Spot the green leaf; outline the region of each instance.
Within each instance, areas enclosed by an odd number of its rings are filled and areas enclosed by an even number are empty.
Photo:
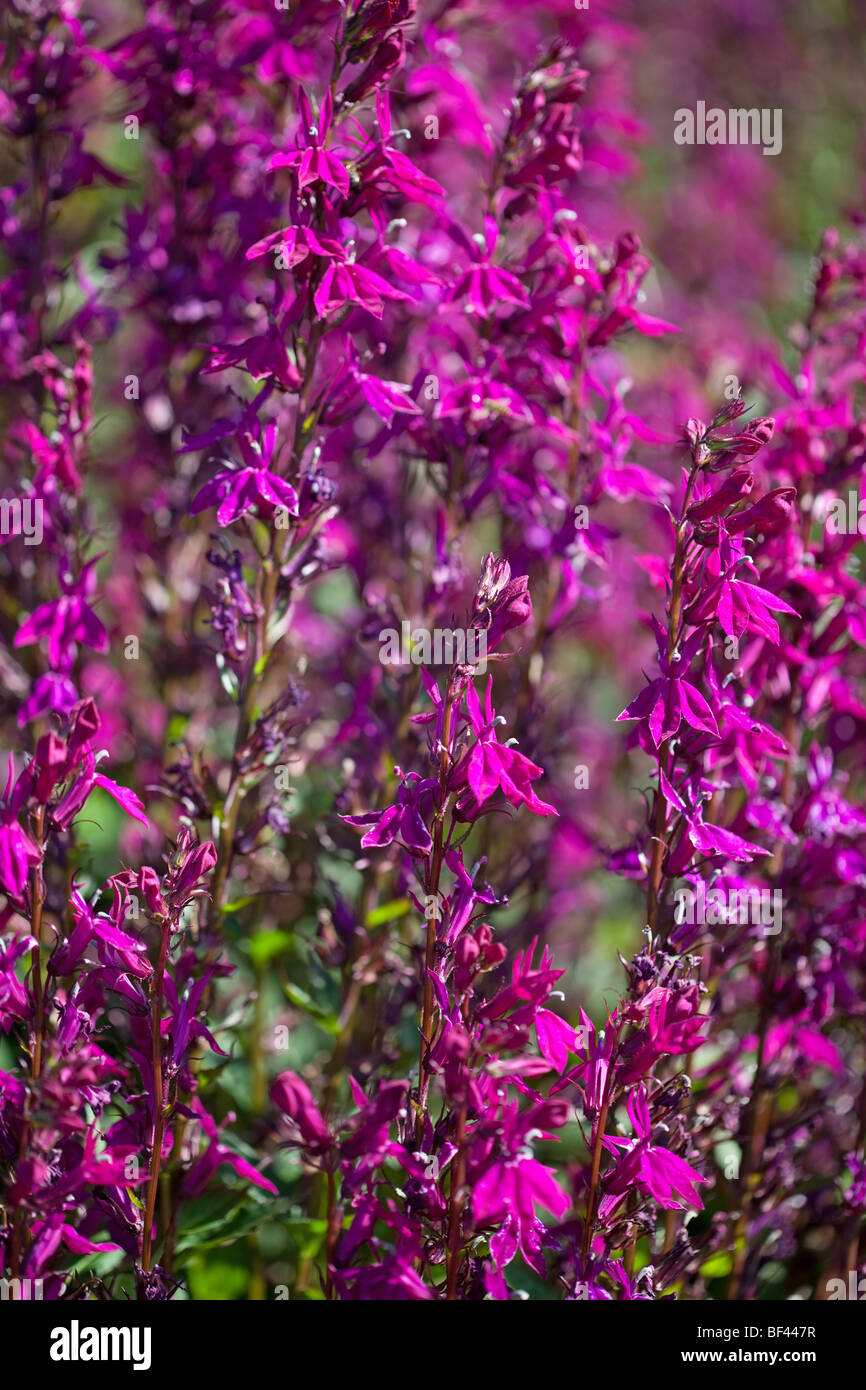
[[[373,928],[398,919],[406,915],[413,907],[411,900],[405,897],[384,903],[373,909],[365,916],[364,927]]]
[[[323,1247],[327,1228],[327,1221],[318,1219],[311,1219],[300,1222],[302,1229],[299,1233],[298,1251],[301,1256],[307,1258],[314,1258]]]
[[[232,1301],[242,1299],[248,1288],[249,1272],[245,1262],[211,1257],[206,1260],[196,1257],[187,1267],[186,1272],[192,1298],[197,1301]]]
[[[340,1029],[336,1019],[331,1011],[320,1005],[301,987],[290,982],[284,985],[284,991],[288,999],[315,1019],[324,1030],[335,1035]]]
[[[216,663],[219,674],[220,682],[223,688],[233,701],[238,702],[240,690],[237,675],[227,664],[223,655],[219,652],[216,657]]]
[[[260,555],[267,554],[270,544],[271,537],[269,529],[263,521],[248,514],[248,523],[251,527],[253,535],[253,541]]]
[[[293,933],[283,930],[276,929],[258,933],[248,940],[247,946],[250,957],[254,964],[263,965],[275,957],[289,950],[294,944],[295,939]]]
[[[69,1272],[79,1277],[84,1277],[88,1275],[105,1278],[124,1262],[125,1257],[123,1252],[118,1250],[107,1252],[93,1252],[70,1259],[68,1266]]]
[[[785,1086],[777,1094],[776,1101],[779,1111],[783,1114],[789,1114],[793,1112],[797,1109],[800,1099],[796,1088],[791,1086]]]
[[[255,895],[248,895],[223,905],[221,909],[221,914],[226,914],[238,911],[255,901]]]
[[[286,1198],[280,1199],[269,1196],[266,1202],[252,1201],[247,1197],[238,1203],[236,1193],[214,1194],[224,1204],[227,1198],[231,1204],[191,1229],[185,1225],[178,1239],[176,1248],[178,1254],[193,1250],[198,1251],[231,1245],[259,1227],[263,1222],[265,1206],[268,1219],[273,1220],[290,1209],[290,1201]]]

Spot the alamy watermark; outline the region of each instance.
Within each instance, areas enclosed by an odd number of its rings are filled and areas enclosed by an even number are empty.
[[[783,899],[780,890],[754,887],[724,889],[717,887],[708,888],[701,880],[696,891],[687,887],[678,888],[675,892],[674,922],[678,925],[754,925],[762,928],[762,935],[769,936],[779,935],[782,924]]]
[[[847,1288],[845,1281],[841,1278],[832,1278],[827,1280],[826,1286],[827,1301],[847,1300],[852,1301],[866,1301],[866,1278],[860,1277],[858,1271],[848,1270]]]
[[[379,635],[379,658],[382,665],[401,666],[412,664],[418,666],[439,665],[443,666],[460,665],[473,666],[481,675],[487,670],[487,631],[476,629],[414,628],[409,620],[403,620],[399,634],[395,628],[383,629]]]
[[[30,1279],[8,1278],[0,1278],[0,1301],[23,1301],[42,1300],[44,1296],[43,1286],[44,1282],[42,1278]]]
[[[43,499],[29,497],[0,498],[0,536],[23,536],[25,545],[39,545],[43,539]]]
[[[439,921],[443,920],[444,898],[443,894],[437,892],[434,894],[426,894],[424,898],[424,917],[427,922],[435,920]]]
[[[818,521],[824,523],[827,533],[831,535],[855,535],[866,536],[866,499],[860,499],[855,490],[850,490],[845,497],[822,497],[816,500],[813,514]]]
[[[72,1362],[83,1361],[131,1361],[133,1371],[149,1370],[151,1363],[152,1328],[146,1327],[80,1326],[78,1319],[73,1319],[69,1327],[61,1326],[52,1329],[49,1356],[52,1361]]]
[[[782,110],[778,108],[743,108],[724,110],[720,108],[707,108],[706,101],[697,101],[696,109],[680,108],[674,112],[674,142],[681,145],[761,144],[763,156],[777,156],[782,150]]]

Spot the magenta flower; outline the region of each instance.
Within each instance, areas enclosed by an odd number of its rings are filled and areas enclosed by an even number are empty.
[[[419,203],[434,211],[439,209],[445,195],[442,187],[436,180],[423,173],[393,141],[390,100],[387,90],[379,89],[376,94],[376,109],[380,135],[379,140],[365,138],[363,150],[357,158],[358,172],[363,196],[371,199],[380,197],[382,188],[391,189],[411,201]]]
[[[335,384],[333,408],[335,415],[342,412],[344,398],[350,399],[357,390],[375,413],[390,427],[396,413],[417,415],[421,413],[420,408],[408,393],[411,388],[399,382],[385,380],[362,370],[359,356],[354,341],[348,337],[345,341],[347,365],[345,385]]]
[[[41,853],[16,820],[10,818],[5,809],[0,812],[0,883],[5,891],[19,900],[25,891],[30,871],[41,862]]]
[[[468,783],[476,808],[480,808],[499,790],[513,806],[525,805],[536,814],[543,816],[559,814],[554,807],[537,798],[530,783],[543,775],[543,770],[514,748],[498,742],[495,731],[495,713],[492,706],[492,676],[488,681],[483,712],[473,684],[467,685],[466,700],[471,727],[478,740],[456,770],[453,784],[458,787]],[[465,814],[473,814],[472,803],[466,802]]]
[[[314,294],[313,299],[317,315],[322,318],[351,304],[356,304],[379,319],[383,317],[385,300],[404,300],[409,297],[406,293],[397,289],[376,272],[341,253],[340,259],[330,258]]]
[[[349,172],[341,159],[326,147],[332,123],[333,105],[330,89],[326,94],[320,110],[318,120],[314,119],[309,100],[302,88],[298,100],[301,125],[298,134],[298,147],[296,151],[275,154],[268,164],[269,170],[288,168],[294,170],[299,192],[318,183],[337,192],[343,198],[348,197],[350,186]]]
[[[394,769],[401,782],[395,803],[378,812],[342,816],[343,821],[356,826],[370,825],[374,827],[364,833],[360,844],[364,848],[384,846],[397,840],[414,854],[427,855],[432,847],[432,839],[424,820],[424,812],[429,813],[436,784],[434,779],[423,779],[416,773],[409,773],[405,778],[399,768]]]
[[[660,987],[653,988],[633,1006],[628,1015],[631,1020],[643,1022],[644,1026],[625,1043],[622,1055],[622,1070],[617,1077],[621,1084],[630,1085],[642,1078],[663,1054],[680,1055],[689,1054],[697,1050],[704,1040],[704,1030],[710,1023],[709,1017],[699,1016],[700,996],[697,986],[692,986],[676,992]]]
[[[7,1034],[15,1022],[24,1020],[29,1016],[31,1001],[28,989],[19,977],[21,970],[20,961],[34,949],[35,939],[25,935],[16,940],[0,942],[0,1031]],[[7,1096],[15,1093],[17,1083],[7,1073],[0,1073]],[[8,865],[1,865],[0,870],[0,881],[7,893],[12,891],[7,884]]]
[[[476,1229],[489,1224],[497,1224],[499,1228],[490,1238],[491,1253],[499,1269],[509,1264],[519,1251],[528,1265],[543,1277],[546,1272],[542,1249],[548,1238],[545,1226],[536,1213],[539,1206],[561,1219],[571,1206],[571,1199],[557,1181],[555,1169],[542,1164],[528,1153],[527,1124],[536,1121],[535,1132],[546,1137],[546,1125],[563,1123],[566,1112],[560,1102],[548,1102],[536,1115],[518,1116],[516,1106],[504,1107],[499,1126],[500,1143],[506,1150],[491,1160],[479,1158],[472,1168],[471,1202],[473,1223]],[[484,1142],[480,1132],[476,1144],[483,1149]]]
[[[606,1136],[603,1144],[610,1152],[623,1154],[604,1182],[605,1193],[598,1212],[602,1220],[608,1220],[633,1186],[652,1197],[663,1209],[674,1209],[689,1206],[702,1210],[703,1206],[696,1184],[707,1182],[694,1168],[669,1150],[651,1143],[652,1133],[645,1089],[641,1085],[630,1092],[626,1106],[635,1134],[634,1140]]]
[[[42,640],[46,641],[48,661],[55,670],[67,671],[73,663],[77,646],[83,644],[99,652],[108,650],[108,635],[104,626],[88,602],[94,593],[96,585],[95,567],[97,560],[93,559],[83,566],[77,578],[61,567],[59,578],[62,593],[59,598],[40,605],[22,624],[15,635],[14,646],[22,647]]]
[[[240,433],[236,436],[243,461],[243,465],[234,465],[231,470],[220,472],[199,491],[190,508],[193,515],[213,506],[217,506],[217,519],[222,526],[228,526],[253,509],[270,518],[276,508],[281,507],[291,516],[298,516],[298,500],[296,490],[281,477],[270,470],[269,465],[274,458],[277,431],[275,422],[270,421],[258,439],[249,433]]]
[[[140,978],[147,978],[153,971],[147,958],[145,944],[124,931],[111,919],[93,911],[77,889],[73,889],[70,904],[74,926],[67,939],[58,943],[51,957],[50,970],[58,977],[71,974],[79,964],[86,948],[94,941],[101,953],[100,958]]]
[[[293,1071],[285,1071],[277,1077],[271,1088],[271,1097],[279,1108],[295,1126],[304,1145],[313,1152],[328,1150],[331,1145],[331,1136],[307,1085]]]
[[[66,829],[82,808],[95,787],[99,786],[115,800],[128,815],[144,825],[148,825],[142,801],[133,791],[118,784],[104,775],[96,773],[96,764],[92,750],[87,747],[70,781],[50,811],[52,823],[59,829]]]
[[[107,792],[122,808],[131,817],[147,827],[148,823],[143,803],[136,793],[130,789],[119,785],[112,779],[97,773],[94,777],[94,784]]]
[[[488,215],[484,221],[484,235],[477,234],[474,238],[468,238],[458,226],[451,227],[452,234],[468,253],[474,265],[457,280],[449,294],[451,302],[464,302],[468,311],[483,317],[493,315],[504,304],[525,308],[529,308],[529,301],[525,290],[517,276],[492,262],[499,237],[497,222]]]
[[[35,681],[30,695],[19,711],[18,722],[21,726],[52,713],[62,716],[66,716],[78,699],[76,687],[69,677],[55,672],[50,672]]]
[[[241,1155],[221,1141],[221,1131],[224,1127],[213,1120],[198,1100],[193,1100],[190,1108],[193,1116],[200,1124],[206,1142],[184,1175],[183,1182],[185,1191],[191,1196],[197,1196],[204,1190],[214,1173],[222,1166],[228,1166],[244,1180],[274,1196],[278,1194],[278,1188]],[[230,1122],[235,1116],[231,1113],[227,1116],[226,1123]]]
[[[666,636],[655,619],[653,623],[662,675],[648,684],[616,719],[620,720],[639,720],[648,729],[654,748],[677,733],[683,721],[692,728],[717,737],[719,732],[713,713],[704,697],[686,677],[692,661],[705,642],[703,631],[699,628],[683,643],[681,651],[668,658],[666,646]]]

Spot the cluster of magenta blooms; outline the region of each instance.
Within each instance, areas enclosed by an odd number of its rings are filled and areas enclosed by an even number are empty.
[[[314,1257],[297,1255],[296,1296],[377,1299],[573,1299],[814,1295],[822,1278],[857,1269],[866,1198],[864,1057],[866,814],[861,808],[866,628],[858,533],[830,534],[819,504],[860,486],[866,431],[858,419],[866,328],[866,252],[828,231],[815,266],[812,301],[786,352],[756,351],[748,375],[762,415],[736,390],[710,405],[698,373],[664,355],[677,328],[651,306],[652,264],[627,226],[608,239],[583,221],[587,207],[609,226],[631,126],[607,61],[629,38],[624,21],[556,2],[155,3],[133,8],[96,0],[35,0],[7,10],[3,40],[0,355],[4,499],[41,503],[43,537],[1,536],[0,686],[9,774],[0,806],[0,1138],[2,1275],[44,1282],[44,1297],[184,1297],[177,1247],[188,1203],[226,1185],[262,1222],[286,1194],[319,1232]],[[256,1005],[233,988],[224,924],[232,912],[254,932],[313,917],[304,949],[337,996],[336,1026],[297,1067],[272,1059],[247,1138],[234,1132],[230,1107],[206,1105],[207,1063],[230,1059],[236,1035],[225,1014]],[[593,1017],[580,1006],[580,952],[603,908],[605,874],[624,880],[634,928],[620,995]],[[392,668],[379,662],[377,634],[420,615],[425,626],[483,633],[489,668]],[[690,921],[676,911],[678,889],[780,893],[783,923]],[[94,878],[87,834],[112,800],[125,818],[115,871]],[[631,687],[625,710],[593,706],[597,670]],[[93,196],[110,199],[112,225],[88,259]],[[311,990],[293,990],[286,1018],[295,1030]],[[301,801],[288,804],[275,771],[288,768]],[[122,172],[109,159],[106,131],[125,143]]]

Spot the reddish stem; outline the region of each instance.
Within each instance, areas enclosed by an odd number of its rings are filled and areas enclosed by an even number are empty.
[[[676,526],[676,545],[672,573],[672,586],[668,617],[667,656],[669,662],[676,648],[679,634],[685,566],[685,520],[699,469],[694,462],[686,488],[679,520]],[[655,933],[657,924],[663,862],[666,845],[667,803],[661,784],[661,775],[660,784],[655,794],[653,847],[648,875],[646,912],[648,925]],[[666,742],[659,752],[659,769],[667,778],[670,774],[670,749]]]
[[[611,1099],[611,1092],[607,1087],[594,1132],[591,1176],[588,1196],[582,1246],[582,1256],[585,1263],[589,1255],[591,1244],[593,1223],[595,1212],[597,1187],[599,1182],[602,1145]]]
[[[450,1194],[448,1239],[447,1246],[447,1284],[446,1297],[449,1302],[457,1299],[457,1286],[461,1257],[460,1244],[461,1222],[465,1198],[466,1166],[466,1151],[465,1147],[467,1112],[467,1104],[464,1098],[458,1115],[457,1138],[457,1154],[454,1161]]]
[[[153,1077],[154,1125],[149,1182],[146,1202],[142,1248],[142,1266],[145,1273],[150,1271],[152,1254],[152,1237],[165,1126],[165,1102],[163,1090],[161,1025],[163,997],[163,986],[170,928],[170,924],[166,921],[163,925],[158,963],[151,987],[151,1022]]]
[[[427,1059],[432,1042],[433,1028],[434,994],[430,973],[434,967],[438,912],[431,907],[431,899],[435,904],[438,894],[444,848],[444,815],[447,790],[451,722],[454,697],[449,685],[446,697],[441,740],[439,778],[439,791],[433,830],[433,847],[425,907],[427,918],[419,1064],[418,1108],[416,1118],[416,1143],[421,1144],[429,1083]]]

